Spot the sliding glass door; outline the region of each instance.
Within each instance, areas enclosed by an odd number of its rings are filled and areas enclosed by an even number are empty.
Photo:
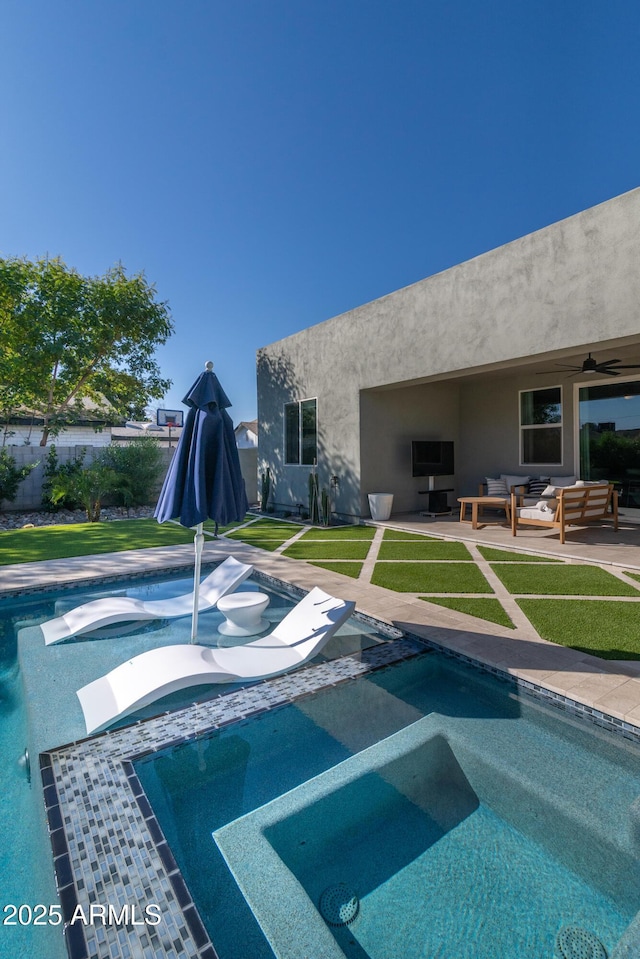
[[[635,514],[640,516],[640,380],[619,382],[620,380],[579,387],[579,396],[580,476],[587,480],[605,479],[615,483],[620,495],[620,505],[629,516]]]

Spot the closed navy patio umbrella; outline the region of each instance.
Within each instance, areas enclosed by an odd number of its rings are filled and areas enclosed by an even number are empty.
[[[227,411],[231,404],[213,370],[213,364],[210,360],[182,401],[189,407],[184,428],[163,485],[154,514],[159,523],[174,519],[187,528],[196,527],[195,545],[194,602],[191,637],[192,643],[197,635],[200,571],[203,542],[203,523],[208,519],[214,521],[216,535],[219,526],[244,519],[248,505],[232,421]]]

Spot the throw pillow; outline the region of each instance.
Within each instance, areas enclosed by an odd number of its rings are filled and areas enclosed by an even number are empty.
[[[550,485],[561,488],[575,485],[577,477],[574,475],[572,476],[551,476],[549,480]]]
[[[528,486],[528,495],[535,496],[542,496],[548,484],[548,480],[540,478],[541,479],[530,479]]]
[[[506,498],[510,495],[505,482],[503,478],[494,478],[486,477],[485,480],[487,487],[487,496],[500,496]]]
[[[505,474],[501,474],[500,478],[504,481],[508,491],[510,494],[512,486],[527,486],[531,478],[530,476],[525,476]]]

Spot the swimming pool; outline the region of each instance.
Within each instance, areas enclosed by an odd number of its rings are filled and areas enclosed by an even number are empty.
[[[638,748],[588,725],[557,722],[558,710],[541,707],[515,688],[469,668],[452,664],[411,638],[379,643],[357,622],[333,660],[100,736],[45,749],[40,764],[60,900],[72,956],[132,955],[214,957],[210,936],[224,959],[243,943],[251,959],[276,954],[298,959],[300,942],[277,938],[287,924],[314,936],[312,922],[300,924],[317,910],[307,878],[300,871],[302,897],[292,904],[292,919],[265,934],[260,892],[246,886],[246,860],[234,853],[231,827],[256,830],[259,816],[275,807],[274,819],[262,831],[281,871],[272,889],[284,891],[286,874],[298,868],[287,846],[298,815],[316,817],[324,791],[341,799],[354,769],[353,759],[372,762],[371,769],[384,767],[379,751],[397,750],[393,762],[404,753],[394,736],[420,728],[421,721],[443,716],[451,752],[478,799],[478,806],[435,842],[418,851],[417,859],[445,849],[466,825],[472,836],[490,836],[486,846],[500,848],[513,829],[543,851],[532,872],[544,861],[587,885],[600,934],[613,944],[638,905],[580,873],[584,836],[602,838],[580,804],[567,816],[554,797],[567,787],[581,797],[597,782],[596,807],[622,826],[617,838],[605,830],[600,859],[610,869],[612,845],[635,864],[635,842],[627,799],[637,793]],[[483,793],[493,774],[478,782],[470,764],[479,747],[461,750],[460,736],[474,726],[493,737],[502,729],[505,744],[516,744],[506,755],[520,759],[542,754],[536,770],[546,776],[548,748],[561,775],[542,791],[576,840],[554,852],[512,820],[512,809],[495,810]],[[97,898],[98,903],[158,902],[162,919],[160,929],[71,924],[68,917]],[[357,922],[346,927],[352,938],[371,914],[368,898],[404,872],[398,868],[378,884],[365,873]],[[39,959],[56,959],[62,952],[42,947],[42,931],[23,954]],[[406,659],[429,664],[429,671],[412,677],[405,667],[383,668]],[[19,638],[25,647],[43,642],[41,631],[26,627]],[[432,915],[440,927],[452,908],[442,903]],[[585,760],[574,764],[574,782],[563,767],[571,753]],[[345,944],[329,932],[326,956]],[[196,845],[208,851],[205,863],[187,854]],[[377,807],[367,810],[368,788],[357,804],[375,820]],[[195,812],[195,826],[178,814],[188,806]],[[513,736],[517,728],[536,731],[530,738]],[[416,756],[413,743],[406,750],[411,768]],[[513,842],[525,862],[526,842]],[[355,956],[368,952],[355,939]],[[383,820],[393,820],[393,807],[388,805]],[[633,959],[637,949],[614,957]],[[475,735],[482,748],[488,736]],[[567,864],[564,847],[573,850]],[[319,860],[330,860],[323,848]]]
[[[602,942],[610,953],[640,908],[640,750],[608,733],[568,719],[510,686],[435,653],[428,653],[219,731],[197,743],[175,747],[136,763],[136,770],[221,959],[314,956],[384,959],[389,956],[476,959],[552,956],[558,932],[572,926]],[[356,917],[347,925],[334,925],[320,914],[325,891],[344,886]]]
[[[91,669],[97,658],[103,665],[112,657],[122,659],[117,637],[102,646],[95,642],[69,644],[60,656],[50,656],[44,647],[27,649],[28,667],[21,675],[18,663],[18,635],[20,631],[59,614],[66,609],[97,596],[124,592],[142,599],[165,598],[190,591],[192,581],[186,572],[169,575],[146,577],[135,582],[118,580],[111,584],[102,583],[96,587],[38,593],[0,602],[0,837],[0,874],[2,878],[2,908],[8,905],[58,904],[58,898],[51,862],[51,852],[42,806],[37,757],[39,750],[81,737],[82,729],[74,718],[74,676]],[[16,920],[14,924],[4,926],[0,938],[0,957],[8,959],[62,959],[67,952],[59,929],[46,922],[41,925]],[[150,643],[169,641],[168,636],[188,639],[189,623],[183,621],[174,623],[168,635],[159,623],[140,627],[126,641],[128,651],[142,649]],[[273,611],[277,616],[294,604],[292,598],[271,593]],[[24,762],[25,749],[29,744],[35,782],[30,784]],[[157,708],[164,709],[184,705],[185,698],[177,695]],[[223,618],[213,610],[203,618],[203,629]],[[153,707],[148,707],[141,715],[153,715]],[[10,913],[3,913],[3,920],[12,921]],[[56,675],[53,659],[62,675]],[[24,910],[22,918],[32,920]]]
[[[43,806],[38,754],[45,750],[44,793],[49,828],[53,840],[58,887],[69,874],[69,865],[55,844],[57,811],[48,797],[53,788],[48,753],[60,744],[80,739],[85,735],[74,691],[86,680],[123,660],[123,649],[130,655],[163,643],[189,641],[189,621],[158,622],[140,627],[125,637],[73,642],[52,648],[44,648],[41,632],[33,626],[89,599],[124,591],[143,599],[165,598],[189,591],[192,581],[189,570],[101,584],[94,587],[36,593],[0,601],[0,757],[3,761],[0,782],[0,868],[4,905],[25,905],[20,919],[3,927],[0,939],[0,958],[59,959],[68,953],[59,927],[47,921],[35,925],[27,911],[40,903],[57,907],[62,899],[63,918],[68,918],[63,897],[56,888],[51,860],[51,848]],[[244,587],[265,590],[270,594],[269,617],[276,623],[293,605],[296,598],[264,580]],[[120,726],[171,710],[178,710],[194,700],[193,691],[165,698],[121,722]],[[374,631],[365,627],[345,631],[325,652],[328,657],[374,641]],[[214,609],[200,617],[203,642],[225,618]],[[33,783],[29,783],[23,759],[26,745],[31,755]],[[216,696],[216,689],[202,687],[197,694],[202,700]],[[20,645],[21,670],[18,665],[18,638]],[[2,916],[10,922],[11,913]]]

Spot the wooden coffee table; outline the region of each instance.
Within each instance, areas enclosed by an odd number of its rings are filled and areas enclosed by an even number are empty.
[[[471,522],[473,530],[478,528],[478,516],[484,506],[490,506],[494,508],[501,508],[505,510],[507,521],[509,521],[510,515],[510,508],[509,501],[506,497],[492,496],[467,496],[458,498],[460,505],[460,521],[466,521],[466,509],[467,505],[471,505]]]

